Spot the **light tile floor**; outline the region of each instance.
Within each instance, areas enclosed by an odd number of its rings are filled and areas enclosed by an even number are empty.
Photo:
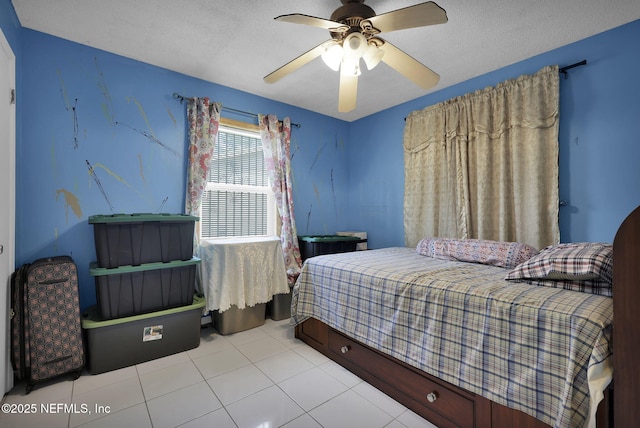
[[[63,378],[36,386],[29,395],[25,395],[25,384],[19,384],[3,398],[2,403],[20,414],[0,412],[0,428],[21,427],[69,427],[104,428],[223,427],[287,428],[342,427],[435,428],[430,423],[295,338],[287,320],[281,321],[267,320],[263,326],[223,337],[211,328],[203,328],[200,346],[195,349],[122,369],[97,375],[85,374],[75,381]]]

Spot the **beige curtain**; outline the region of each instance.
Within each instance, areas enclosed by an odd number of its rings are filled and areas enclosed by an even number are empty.
[[[426,236],[461,238],[472,238],[524,242],[539,249],[559,242],[558,209],[558,156],[559,82],[557,66],[547,66],[532,76],[527,75],[414,112],[407,117],[404,135],[405,169],[404,225],[406,246],[414,246]]]

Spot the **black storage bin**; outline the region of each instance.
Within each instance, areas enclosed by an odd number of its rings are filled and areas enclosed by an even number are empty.
[[[88,370],[92,375],[133,365],[198,347],[200,343],[200,320],[205,301],[204,297],[191,296],[193,301],[188,305],[156,312],[111,320],[102,320],[95,305],[83,313],[82,325],[87,349],[88,363]]]
[[[175,261],[167,263],[150,263],[137,266],[123,266],[111,269],[97,267],[95,263],[90,264],[90,275],[95,277],[97,304],[98,310],[102,319],[110,319],[130,316],[187,305],[192,302],[195,286],[196,265],[201,262],[199,258],[194,257],[187,261]]]
[[[89,223],[93,225],[98,267],[113,268],[126,265],[131,265],[135,266],[147,263],[192,259],[193,253],[194,227],[198,217],[179,214],[118,214],[114,215],[97,215],[89,217]]]
[[[339,253],[355,251],[358,243],[362,242],[361,238],[353,236],[331,235],[319,235],[315,236],[299,236],[299,244],[302,261],[303,261],[310,257],[327,254]]]

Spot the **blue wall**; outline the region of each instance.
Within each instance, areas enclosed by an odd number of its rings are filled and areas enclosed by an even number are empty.
[[[89,274],[89,263],[95,259],[93,231],[87,220],[90,215],[100,214],[146,212],[183,212],[185,191],[186,149],[185,106],[172,97],[174,92],[188,96],[206,96],[236,109],[288,116],[303,127],[292,130],[294,196],[299,233],[325,233],[347,227],[348,169],[345,141],[348,136],[349,123],[166,70],[23,28],[21,35],[23,87],[20,92],[22,107],[18,125],[23,131],[22,141],[17,148],[17,189],[16,260],[18,264],[57,254],[71,254],[79,267],[82,307],[95,302],[93,279]],[[231,116],[223,110],[223,116],[247,121],[246,117]]]
[[[640,38],[640,20],[478,77],[351,123],[349,139],[349,170],[351,191],[349,200],[350,228],[368,231],[369,246],[375,248],[404,245],[403,208],[404,179],[402,142],[405,118],[410,112],[525,74],[530,74],[549,64],[567,65],[587,59],[588,65],[569,70],[569,78],[560,80],[560,189],[560,198],[568,204],[560,209],[561,242],[593,241],[612,242],[619,224],[640,202],[640,137],[635,127],[640,119],[640,56],[637,43]]]
[[[95,293],[88,265],[95,257],[92,229],[86,220],[90,215],[117,212],[157,212],[165,198],[164,212],[183,212],[186,136],[184,106],[171,96],[175,92],[188,96],[206,96],[236,109],[287,116],[303,126],[292,131],[294,198],[299,234],[324,234],[346,229],[368,231],[370,248],[403,244],[403,188],[404,182],[402,140],[404,117],[412,111],[526,73],[532,73],[549,64],[567,65],[586,58],[590,64],[570,71],[569,80],[561,79],[560,172],[560,197],[569,204],[560,211],[562,241],[612,241],[616,229],[625,216],[640,203],[640,172],[636,165],[640,155],[640,143],[632,126],[640,117],[640,104],[633,98],[640,94],[640,59],[632,40],[640,40],[640,20],[610,31],[456,85],[355,122],[349,123],[97,50],[20,27],[9,0],[0,0],[0,25],[17,56],[17,151],[16,264],[58,254],[72,255],[79,266],[82,307],[95,303]],[[243,118],[222,113],[235,120]]]

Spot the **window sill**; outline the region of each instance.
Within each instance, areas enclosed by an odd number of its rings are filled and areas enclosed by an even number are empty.
[[[272,235],[270,236],[257,236],[235,237],[206,238],[201,238],[201,242],[204,242],[212,244],[231,244],[248,243],[263,242],[275,240],[280,240],[279,236]]]

